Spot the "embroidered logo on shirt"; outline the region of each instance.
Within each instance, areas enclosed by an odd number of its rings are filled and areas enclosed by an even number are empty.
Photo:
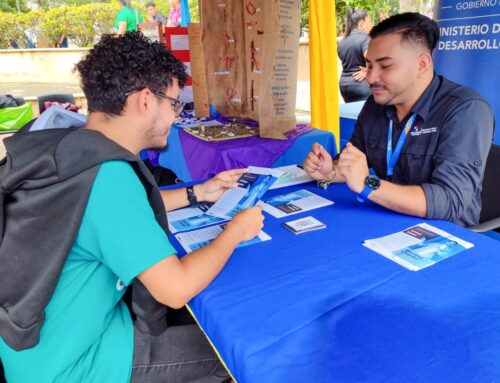
[[[125,286],[119,278],[116,283],[116,287],[117,291],[122,291],[126,286],[126,284]]]
[[[437,127],[425,128],[420,127],[422,126],[416,125],[412,130],[410,133],[411,136],[419,136],[423,134],[428,134],[437,132]]]

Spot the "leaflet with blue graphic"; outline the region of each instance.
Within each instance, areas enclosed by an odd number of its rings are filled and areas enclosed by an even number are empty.
[[[238,186],[227,190],[222,196],[206,213],[206,214],[227,220],[232,218],[236,213],[256,205],[264,194],[277,179],[277,177],[272,173],[272,169],[269,169],[262,174],[252,173],[244,173],[237,182]]]
[[[174,234],[180,232],[188,231],[215,224],[225,222],[226,220],[221,218],[205,214],[213,204],[211,203],[202,203],[196,206],[184,208],[173,211],[167,213],[169,228],[170,232]]]
[[[299,213],[331,205],[335,202],[332,201],[317,195],[304,189],[303,189],[287,194],[277,196],[267,199],[260,203],[263,207],[263,210],[275,217],[280,218]]]
[[[449,257],[474,246],[473,244],[462,240],[444,231],[425,223],[422,223],[397,233],[386,236],[365,241],[363,245],[386,257],[410,270],[416,271],[428,267]]]
[[[226,224],[222,224],[204,228],[197,230],[178,234],[175,236],[178,241],[186,252],[189,253],[205,246],[211,242],[223,231]],[[271,240],[271,236],[262,231],[257,236],[250,240],[239,244],[238,247],[246,246],[266,241]]]

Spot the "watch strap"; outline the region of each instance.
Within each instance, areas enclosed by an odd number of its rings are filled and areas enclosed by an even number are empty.
[[[187,198],[190,206],[194,206],[198,204],[198,201],[196,195],[194,191],[194,187],[192,186],[188,186],[186,189],[187,194]]]
[[[373,191],[374,190],[370,187],[366,185],[362,191],[358,194],[357,198],[359,202],[364,202]]]

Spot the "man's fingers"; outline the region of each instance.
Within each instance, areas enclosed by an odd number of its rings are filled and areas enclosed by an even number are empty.
[[[311,151],[315,153],[313,154],[319,155],[321,151],[321,149],[323,149],[322,145],[316,142],[313,145],[313,150]]]

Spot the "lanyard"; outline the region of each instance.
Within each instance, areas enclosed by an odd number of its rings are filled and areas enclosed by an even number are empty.
[[[406,124],[402,132],[395,149],[393,154],[392,142],[393,130],[393,122],[390,118],[388,135],[387,154],[386,158],[387,162],[387,177],[392,177],[393,175],[394,168],[398,160],[407,137],[408,132],[411,130],[414,121],[416,117],[416,112],[410,118]]]

